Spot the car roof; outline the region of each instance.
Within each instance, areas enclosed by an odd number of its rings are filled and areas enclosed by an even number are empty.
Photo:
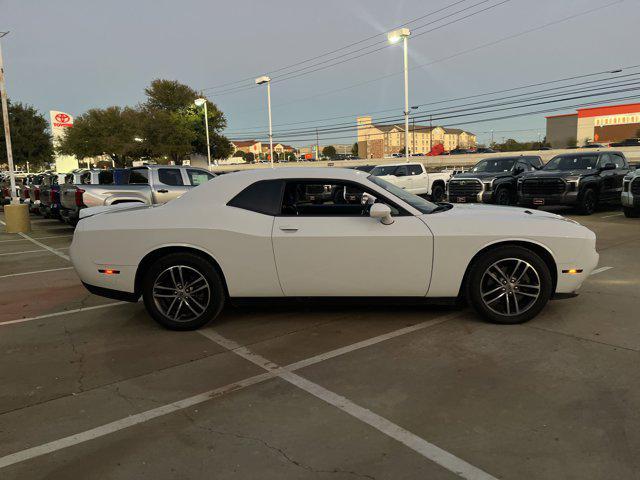
[[[416,161],[412,162],[409,162],[393,163],[384,164],[376,165],[376,169],[378,167],[393,167],[411,165],[420,165],[423,163]]]

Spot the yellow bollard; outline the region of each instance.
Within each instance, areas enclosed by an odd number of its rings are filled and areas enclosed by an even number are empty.
[[[10,204],[4,206],[6,229],[6,233],[26,233],[31,231],[30,219],[28,205],[24,204]]]

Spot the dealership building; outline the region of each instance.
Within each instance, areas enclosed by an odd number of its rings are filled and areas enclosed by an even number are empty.
[[[593,142],[602,143],[618,142],[626,139],[640,137],[640,103],[626,104],[578,109],[576,113],[550,116],[546,118],[546,140],[553,148],[562,148],[575,145],[582,145]]]

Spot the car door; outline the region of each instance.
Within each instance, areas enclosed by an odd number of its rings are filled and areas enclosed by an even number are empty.
[[[189,188],[186,184],[180,168],[157,168],[157,177],[154,182],[156,203],[165,203],[177,198],[186,192]]]
[[[394,176],[396,177],[396,181],[394,183],[401,188],[405,189],[409,189],[411,184],[410,181],[411,181],[408,170],[407,166],[401,165],[396,168],[394,172]]]
[[[602,181],[600,192],[600,200],[606,202],[613,200],[616,195],[616,178],[617,180],[616,170],[602,170],[600,174]],[[601,168],[610,163],[615,163],[609,153],[603,153],[600,157],[598,166]]]
[[[358,184],[327,179],[286,181],[281,214],[275,217],[272,234],[273,247],[280,284],[286,296],[322,296],[326,297],[371,296],[383,297],[398,296],[426,296],[431,273],[433,238],[425,224],[418,218],[393,205],[394,221],[392,225],[384,225],[377,219],[371,218],[368,213],[371,204],[376,201],[393,204],[378,193],[367,189]],[[360,189],[360,194],[317,198],[306,192],[314,192],[327,185],[336,193],[347,188],[350,193]],[[353,202],[349,198],[360,199]]]
[[[406,190],[412,193],[419,194],[424,194],[428,193],[428,175],[424,171],[423,166],[416,164],[411,164],[406,167],[408,172],[407,181],[407,185]]]

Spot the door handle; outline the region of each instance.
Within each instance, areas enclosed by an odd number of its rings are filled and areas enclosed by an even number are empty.
[[[166,189],[160,189],[159,188],[158,193],[168,193],[168,190]]]
[[[294,232],[298,231],[298,227],[290,226],[281,226],[278,228],[282,231],[289,232]]]

